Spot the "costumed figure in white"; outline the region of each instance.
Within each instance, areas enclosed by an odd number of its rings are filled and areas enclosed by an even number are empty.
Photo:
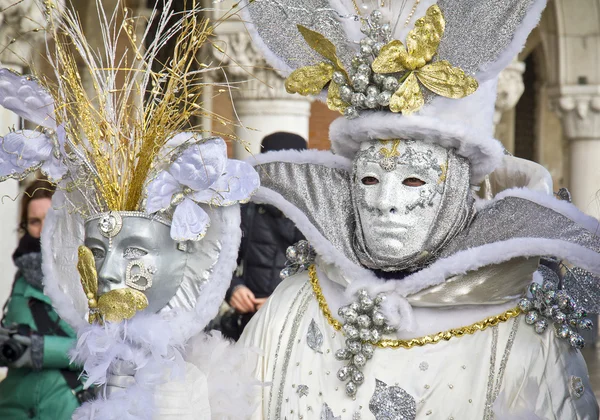
[[[46,1],[50,32],[48,57],[57,83],[0,69],[0,104],[38,126],[36,130],[13,131],[0,140],[0,177],[21,179],[38,168],[58,185],[42,234],[45,293],[50,296],[59,315],[77,330],[78,341],[72,358],[83,366],[88,385],[95,385],[97,398],[81,406],[73,416],[77,419],[239,419],[248,415],[256,382],[251,375],[252,355],[231,347],[221,336],[201,332],[218,311],[235,268],[240,236],[239,201],[247,201],[259,185],[258,175],[249,164],[228,159],[225,141],[189,130],[194,119],[206,115],[199,104],[203,85],[197,60],[200,49],[210,35],[213,27],[201,17],[198,7],[182,13],[171,12],[171,0],[165,0],[163,12],[152,11],[149,22],[132,19],[120,3],[114,11],[105,11],[100,1],[96,2],[106,51],[100,54],[87,42],[77,16],[69,10],[61,13]],[[155,57],[169,39],[177,42],[173,58],[164,65]],[[137,24],[148,24],[143,37],[136,38]],[[205,65],[202,72],[213,70]]]
[[[287,91],[317,97],[344,114],[329,127],[333,152],[276,152],[258,156],[254,161],[262,183],[252,200],[277,206],[297,225],[308,241],[287,250],[291,264],[282,273],[287,277],[247,327],[238,344],[263,350],[254,374],[266,384],[255,419],[377,419],[598,419],[598,408],[580,350],[584,343],[579,330],[592,328],[585,311],[598,311],[598,282],[591,276],[600,274],[600,226],[598,221],[581,213],[569,202],[553,198],[549,172],[535,163],[508,156],[493,135],[492,120],[498,74],[520,50],[546,4],[544,0],[423,0],[419,1],[299,0],[255,0],[244,5],[249,31],[271,65],[285,76]],[[554,256],[570,274],[562,278],[539,263],[543,256]]]

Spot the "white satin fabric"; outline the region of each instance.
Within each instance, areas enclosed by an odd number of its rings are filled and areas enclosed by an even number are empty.
[[[355,401],[345,395],[344,383],[336,378],[337,370],[346,364],[334,358],[335,350],[344,347],[344,337],[328,324],[319,307],[305,272],[284,281],[246,328],[238,346],[259,348],[263,353],[255,369],[256,378],[267,384],[262,391],[261,405],[252,418],[273,420],[280,419],[376,419],[369,409],[369,403],[375,389],[376,379],[390,386],[399,386],[414,398],[416,405],[416,419],[483,419],[487,403],[492,404],[496,419],[598,419],[598,406],[590,386],[585,363],[579,351],[571,349],[567,342],[557,340],[551,330],[539,335],[521,317],[499,324],[494,352],[494,333],[492,328],[446,342],[409,349],[376,349],[374,356],[364,367],[365,383],[360,386]],[[323,342],[317,352],[307,344],[307,333],[313,320],[322,334]],[[517,322],[518,326],[499,387],[494,391],[511,332]],[[581,378],[585,391],[579,398],[574,395],[570,385],[572,376]],[[505,306],[488,306],[482,310],[480,319],[504,312]],[[320,269],[319,279],[324,291],[337,289]],[[461,307],[451,309],[457,327],[472,323],[461,321]],[[321,417],[324,403],[331,409],[333,417]],[[449,310],[427,309],[439,312],[439,317],[445,317]],[[490,377],[492,381],[492,398],[487,398]],[[308,387],[307,395],[298,391],[300,384]],[[491,355],[495,353],[495,368],[491,371]],[[359,412],[361,417],[352,417]]]

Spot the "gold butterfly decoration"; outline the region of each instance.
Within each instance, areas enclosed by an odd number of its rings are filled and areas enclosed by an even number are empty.
[[[91,250],[84,246],[80,246],[78,250],[78,259],[77,268],[79,272],[81,284],[88,300],[89,314],[88,320],[90,324],[96,323],[101,324],[105,321],[115,322],[116,323],[134,316],[136,312],[145,309],[148,305],[148,301],[145,295],[141,292],[133,289],[127,288],[118,289],[108,292],[97,298],[98,292],[98,283],[97,272],[93,255]]]
[[[400,74],[399,87],[390,99],[389,108],[392,112],[408,115],[417,111],[425,104],[421,85],[438,95],[449,98],[458,99],[463,98],[475,92],[479,86],[475,78],[466,75],[462,69],[453,66],[446,60],[431,62],[436,54],[445,29],[445,20],[442,12],[437,5],[431,5],[424,16],[415,22],[415,27],[407,36],[406,47],[400,40],[393,40],[383,47],[371,65],[373,72],[380,74]],[[332,80],[334,71],[341,71],[351,87],[350,79],[337,55],[336,47],[322,35],[298,24],[298,29],[310,47],[327,60],[316,65],[303,67],[292,72],[285,82],[287,93],[298,93],[302,95],[318,95],[329,83],[327,100],[327,104],[330,109],[342,112],[350,105],[341,99],[339,85]]]
[[[427,11],[425,16],[415,21],[415,28],[408,33],[406,47],[398,40],[393,40],[383,47],[372,64],[372,69],[375,73],[384,74],[404,72],[399,81],[400,85],[390,100],[390,111],[410,114],[420,109],[425,103],[419,82],[428,89],[437,94],[448,98],[459,99],[474,93],[478,87],[478,82],[472,77],[466,75],[462,69],[453,66],[446,60],[430,63],[436,53],[445,29],[445,21],[442,13],[437,5],[432,5]]]

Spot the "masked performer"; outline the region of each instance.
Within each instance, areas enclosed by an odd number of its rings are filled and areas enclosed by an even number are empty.
[[[213,28],[200,17],[198,8],[177,15],[170,11],[171,2],[166,0],[163,13],[153,11],[148,28],[158,28],[152,39],[135,40],[136,23],[119,4],[115,11],[105,11],[97,2],[107,53],[101,56],[88,44],[76,16],[68,11],[58,17],[50,1],[48,13],[53,41],[48,57],[56,74],[57,85],[0,69],[0,104],[40,127],[36,130],[13,131],[2,138],[0,176],[19,179],[38,168],[58,185],[42,234],[44,287],[59,315],[77,331],[78,341],[72,357],[84,367],[87,383],[99,384],[100,396],[78,409],[73,418],[116,419],[176,418],[180,419],[243,418],[251,401],[250,371],[247,384],[238,380],[247,365],[244,353],[231,351],[220,337],[204,335],[201,331],[215,315],[227,289],[235,265],[240,238],[238,201],[246,201],[259,184],[258,176],[250,164],[228,159],[226,143],[219,137],[204,138],[197,132],[188,131],[193,119],[204,115],[199,103],[202,82],[193,71],[199,51]],[[163,45],[170,39],[177,42],[173,58],[163,67],[156,58]],[[84,63],[81,74],[76,63]]]
[[[600,269],[598,221],[579,212],[572,204],[553,198],[550,174],[537,164],[504,155],[501,145],[491,137],[497,75],[520,50],[546,4],[544,0],[470,1],[255,0],[244,7],[249,30],[271,65],[286,76],[288,92],[317,96],[344,114],[329,127],[333,152],[277,152],[256,157],[262,186],[252,200],[277,206],[295,223],[309,241],[289,250],[290,265],[284,273],[292,276],[282,283],[244,331],[239,344],[263,350],[255,375],[266,384],[256,418],[265,419],[516,419],[598,419],[598,408],[580,350],[584,343],[579,331],[591,327],[585,311],[597,311],[598,284],[584,290],[581,276],[572,276],[559,287],[557,275],[539,265],[540,256],[553,255],[598,275]]]

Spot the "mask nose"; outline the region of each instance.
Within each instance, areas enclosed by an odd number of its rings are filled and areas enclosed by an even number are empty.
[[[102,263],[102,265],[98,271],[98,292],[100,296],[110,291],[125,287],[125,270],[122,261],[118,261],[114,252],[108,252]]]
[[[377,209],[381,215],[392,214],[398,214],[398,192],[393,183],[386,179],[381,181],[381,186],[377,202]]]

